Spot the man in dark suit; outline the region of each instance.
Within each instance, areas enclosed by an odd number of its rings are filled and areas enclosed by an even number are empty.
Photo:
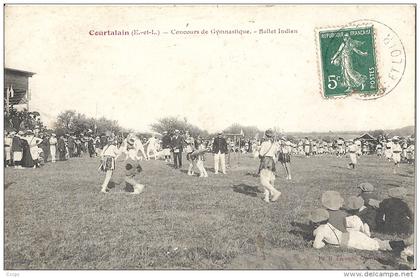
[[[219,161],[220,161],[222,173],[226,175],[225,156],[228,152],[227,143],[225,139],[222,135],[223,135],[222,132],[219,132],[217,137],[214,139],[212,147],[212,151],[214,155],[214,166],[215,174],[218,174],[219,166]]]
[[[64,137],[65,136],[61,135],[58,141],[57,146],[59,154],[59,160],[62,161],[66,160],[66,148],[65,144]]]
[[[175,134],[172,139],[171,142],[171,146],[173,154],[174,161],[174,165],[175,169],[181,168],[182,166],[182,159],[183,143],[184,139],[183,138],[180,134],[179,130],[175,130]]]

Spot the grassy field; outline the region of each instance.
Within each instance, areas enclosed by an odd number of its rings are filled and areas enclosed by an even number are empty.
[[[97,172],[98,158],[75,158],[66,162],[50,163],[39,169],[5,169],[5,269],[233,269],[245,268],[308,269],[383,269],[397,268],[396,255],[388,252],[367,252],[344,250],[332,247],[315,250],[309,245],[310,234],[303,224],[309,211],[320,206],[321,193],[326,190],[338,190],[345,198],[358,193],[356,186],[362,182],[370,182],[375,186],[381,197],[385,197],[388,189],[395,186],[404,186],[408,191],[407,201],[413,209],[415,180],[413,166],[403,164],[396,175],[392,173],[392,163],[374,156],[360,158],[360,167],[355,170],[346,169],[348,159],[331,156],[305,158],[292,157],[293,180],[287,181],[279,164],[276,186],[283,193],[278,202],[267,204],[262,201],[262,190],[258,178],[254,175],[259,163],[250,156],[242,156],[240,163],[234,162],[226,175],[215,175],[211,172],[213,160],[208,154],[206,164],[209,171],[209,178],[190,177],[186,173],[187,164],[180,172],[161,161],[144,161],[141,182],[147,186],[143,194],[137,195],[99,193],[104,174]],[[122,171],[123,164],[119,162],[116,175]],[[388,235],[373,234],[381,238],[393,238]]]

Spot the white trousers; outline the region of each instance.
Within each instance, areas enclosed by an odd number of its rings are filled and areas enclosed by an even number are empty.
[[[52,160],[52,162],[55,162],[56,160],[56,146],[54,145],[50,145],[50,152]]]
[[[357,154],[355,153],[350,153],[349,155],[351,162],[351,163],[356,164],[357,164]]]
[[[264,197],[267,202],[269,199],[270,194],[273,195],[274,195],[279,192],[279,191],[274,188],[275,175],[274,174],[271,170],[266,169],[262,169],[260,173],[260,181],[264,188]]]
[[[200,175],[200,177],[207,177],[208,175],[204,166],[204,161],[202,160],[197,160],[196,164],[198,169],[199,169]]]
[[[226,174],[225,158],[225,154],[220,152],[214,154],[214,169],[216,174],[218,173],[219,169],[219,162],[220,160],[221,168],[221,169],[224,174]]]

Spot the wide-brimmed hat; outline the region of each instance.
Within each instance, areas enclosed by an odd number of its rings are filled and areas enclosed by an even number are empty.
[[[392,141],[398,141],[399,139],[399,137],[398,136],[394,136],[392,139]]]
[[[270,129],[269,129],[265,131],[265,136],[269,138],[272,138],[274,135],[273,131]]]
[[[26,134],[31,135],[33,135],[34,134],[32,130],[28,130],[27,129]]]
[[[328,220],[329,218],[329,213],[326,209],[318,208],[319,209],[312,210],[310,213],[309,218],[313,223],[317,223]]]
[[[327,191],[322,194],[322,196],[321,201],[324,207],[331,210],[338,210],[342,207],[344,203],[344,199],[341,196],[339,192],[335,191]]]
[[[136,140],[132,137],[131,137],[127,139],[127,143],[130,145],[133,145],[135,141]]]
[[[364,204],[364,202],[363,198],[354,196],[352,196],[348,198],[346,204],[346,208],[352,210],[357,210],[361,208]]]
[[[359,188],[364,192],[373,192],[374,190],[374,186],[371,184],[367,182],[366,182],[359,184],[358,187]]]
[[[176,128],[174,132],[176,133],[180,133],[181,132],[177,129]]]
[[[397,187],[389,189],[388,194],[390,197],[397,198],[402,198],[406,196],[407,192],[405,188],[401,187]]]
[[[51,136],[56,137],[56,134],[54,133],[52,133]]]
[[[167,134],[168,132],[167,131],[163,131],[163,134]]]

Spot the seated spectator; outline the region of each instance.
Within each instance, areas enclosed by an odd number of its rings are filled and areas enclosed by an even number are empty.
[[[413,233],[414,225],[414,216],[407,203],[402,200],[406,194],[406,188],[398,187],[396,188],[391,188],[388,192],[389,198],[383,200],[379,205],[378,212],[376,218],[377,230],[386,233],[409,234]]]
[[[382,250],[386,251],[397,250],[401,251],[406,247],[406,243],[402,240],[391,241],[387,240],[382,240],[375,238],[371,238],[364,233],[359,231],[352,230],[343,233],[331,224],[329,220],[329,212],[324,209],[316,209],[311,212],[310,220],[315,229],[313,232],[315,239],[313,243],[313,248],[319,249],[323,247],[327,244],[330,244],[339,247],[351,249],[366,250],[374,251],[377,250]]]
[[[350,215],[346,211],[341,209],[344,204],[344,200],[341,196],[339,192],[335,191],[327,191],[322,194],[321,202],[323,206],[328,210],[330,223],[341,232],[346,232],[345,223],[345,218]]]
[[[371,236],[369,224],[363,222],[361,218],[357,215],[362,207],[363,207],[364,201],[361,197],[352,196],[347,199],[346,206],[347,212],[351,215],[347,217],[346,216],[345,222],[346,230],[349,231],[359,231],[366,234],[366,235],[370,237]]]
[[[379,200],[378,195],[373,191],[375,190],[373,185],[369,183],[365,182],[358,185],[358,187],[360,190],[359,196],[364,199],[364,205],[367,206],[368,206],[370,202],[371,204],[375,202],[370,201],[373,200],[379,203],[380,202],[376,200]]]

